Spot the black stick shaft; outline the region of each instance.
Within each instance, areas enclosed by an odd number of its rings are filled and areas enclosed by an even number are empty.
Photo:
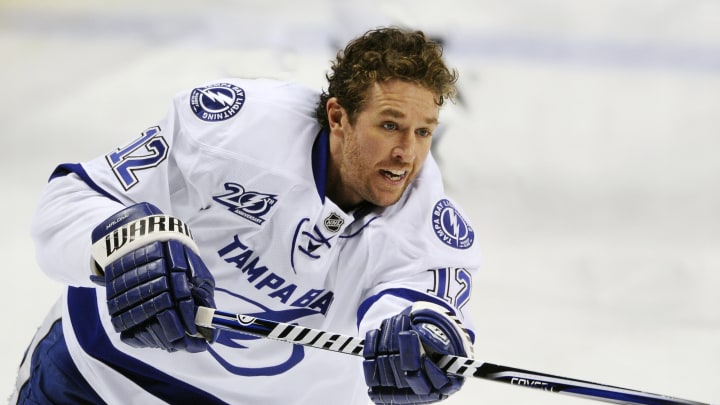
[[[488,363],[462,357],[447,355],[436,360],[439,366],[448,373],[478,378],[557,393],[582,397],[605,402],[621,404],[667,405],[710,405],[710,404],[671,397],[586,381]],[[252,316],[228,313],[200,306],[195,322],[200,326],[222,329],[330,351],[362,356],[364,340],[359,338],[285,323],[261,319]]]

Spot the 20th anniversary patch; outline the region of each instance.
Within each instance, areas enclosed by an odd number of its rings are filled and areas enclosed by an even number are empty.
[[[218,83],[212,85],[193,89],[190,98],[190,106],[193,112],[199,119],[209,122],[214,122],[226,120],[236,115],[242,107],[245,101],[245,91],[241,88],[235,85],[227,83]]]

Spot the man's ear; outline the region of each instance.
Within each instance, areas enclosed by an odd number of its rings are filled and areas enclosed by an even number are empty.
[[[330,129],[342,129],[343,123],[343,116],[345,115],[345,111],[343,107],[339,104],[336,97],[332,97],[327,101],[326,108]]]

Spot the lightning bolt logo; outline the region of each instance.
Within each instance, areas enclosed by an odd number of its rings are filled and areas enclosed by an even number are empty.
[[[453,236],[454,236],[456,240],[459,239],[459,234],[458,219],[457,212],[454,210],[449,210],[447,214],[449,219],[450,225],[450,231],[453,232]]]
[[[199,119],[209,122],[214,122],[226,120],[235,116],[241,109],[245,101],[245,93],[243,89],[233,84],[227,83],[219,83],[207,87],[195,88],[190,95],[190,106],[192,111]]]
[[[250,208],[254,207],[263,203],[263,199],[262,195],[256,194],[252,194],[244,196],[243,201],[240,202],[240,207],[245,208]]]
[[[241,196],[238,207],[247,213],[260,214],[269,210],[268,205],[270,206],[274,205],[275,201],[271,195],[254,192],[247,192]]]
[[[220,91],[216,89],[215,92],[205,89],[200,91],[206,98],[224,107],[232,105],[235,99],[234,95],[225,93]],[[202,103],[206,105],[208,103]]]
[[[437,202],[433,208],[431,221],[434,233],[440,241],[449,246],[458,249],[466,249],[473,245],[474,239],[474,232],[471,226],[465,220],[462,216],[449,200],[444,199]]]

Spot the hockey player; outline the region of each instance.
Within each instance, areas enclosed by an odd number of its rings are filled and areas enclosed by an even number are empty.
[[[471,274],[480,262],[473,229],[458,205],[444,193],[440,172],[429,152],[441,105],[452,97],[457,76],[443,62],[440,47],[418,31],[382,27],[351,41],[333,63],[328,87],[322,94],[296,84],[262,79],[221,79],[177,95],[165,117],[126,145],[90,161],[57,166],[40,200],[32,228],[39,264],[49,277],[67,284],[66,291],[37,332],[20,367],[13,403],[203,404],[347,404],[368,402],[402,404],[439,402],[460,389],[464,378],[443,373],[432,360],[439,354],[471,356],[474,333],[466,311],[471,289]],[[199,305],[366,338],[364,359],[234,333],[197,327],[193,318]]]

